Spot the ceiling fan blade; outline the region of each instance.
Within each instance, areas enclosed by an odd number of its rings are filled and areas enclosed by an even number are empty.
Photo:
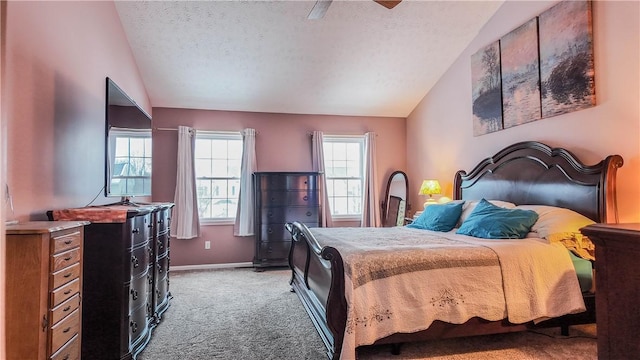
[[[403,0],[373,0],[377,3],[387,8],[387,9],[391,9],[393,8],[401,2]]]
[[[323,18],[328,9],[330,4],[331,4],[332,0],[317,0],[309,14],[307,18],[313,20],[315,20]]]

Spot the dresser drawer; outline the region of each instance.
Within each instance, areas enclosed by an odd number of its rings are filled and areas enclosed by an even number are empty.
[[[148,294],[149,288],[149,280],[151,277],[148,271],[149,267],[147,270],[139,276],[131,279],[131,281],[125,288],[126,295],[129,299],[129,306],[130,312],[139,307],[146,302]]]
[[[80,334],[76,335],[54,354],[50,358],[50,360],[80,360]]]
[[[156,278],[159,279],[165,278],[169,270],[169,256],[167,255],[162,257],[157,260],[156,269],[157,269],[156,274]]]
[[[149,243],[146,243],[132,251],[130,257],[130,273],[131,277],[135,277],[144,272],[147,268],[151,261],[151,256],[152,252],[150,246],[149,248]]]
[[[319,207],[313,207],[272,207],[262,208],[260,212],[262,223],[268,224],[269,223],[283,223],[297,221],[306,223],[309,222],[318,222]]]
[[[75,294],[79,293],[80,287],[80,283],[79,279],[76,279],[56,289],[51,292],[51,303],[53,308],[59,305],[59,304],[73,296]]]
[[[311,191],[305,191],[303,190],[299,191],[295,190],[287,191],[281,191],[269,190],[261,192],[261,206],[318,206],[317,192]]]
[[[287,231],[285,227],[285,223],[276,223],[274,224],[267,224],[261,226],[261,231],[260,235],[261,237],[261,241],[287,241],[291,240],[291,234]],[[318,227],[318,223],[313,223],[304,223],[309,227]]]
[[[168,249],[169,249],[169,244],[170,238],[168,233],[166,233],[158,236],[156,245],[157,247],[157,255],[155,256],[162,256],[166,254]]]
[[[69,266],[80,261],[80,248],[74,248],[74,249],[63,252],[52,256],[51,269],[52,272],[56,272]]]
[[[57,254],[64,251],[77,247],[79,247],[82,241],[82,235],[80,231],[62,232],[63,231],[54,233],[52,237],[51,248],[51,254]]]
[[[151,229],[152,225],[151,220],[151,214],[147,214],[145,215],[137,216],[129,220],[131,225],[132,241],[131,248],[138,246],[149,239],[151,236]]]
[[[80,263],[77,263],[58,271],[51,274],[51,279],[52,289],[55,289],[62,285],[63,285],[74,279],[79,278],[81,269]]]
[[[80,302],[80,295],[75,293],[72,297],[50,310],[50,323],[55,324],[68,315],[74,311],[74,310],[79,308]]]
[[[146,305],[145,305],[134,310],[129,316],[129,334],[130,344],[135,342],[142,335],[146,334],[148,325],[148,309]]]
[[[156,218],[157,232],[158,234],[162,234],[166,232],[169,228],[170,222],[170,211],[168,210],[161,210],[156,213],[155,218]]]
[[[264,242],[260,244],[259,251],[257,255],[258,259],[262,260],[277,259],[287,259],[289,254],[291,242],[289,241],[276,241],[272,242]]]
[[[292,189],[317,189],[317,178],[315,174],[306,175],[302,174],[270,174],[268,175],[259,177],[260,184],[258,185],[263,189],[285,190]]]
[[[80,325],[80,321],[79,310],[76,310],[61,321],[51,327],[50,334],[50,353],[55,353],[59,349],[68,341],[73,337],[79,333]]]

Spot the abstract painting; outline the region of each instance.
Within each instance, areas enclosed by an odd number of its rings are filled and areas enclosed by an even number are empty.
[[[500,49],[499,42],[497,41],[479,50],[471,56],[472,94],[473,135],[478,136],[503,129],[502,120],[502,107],[501,92],[500,69]]]
[[[503,128],[507,128],[541,119],[540,83],[537,28],[537,19],[534,18],[501,38],[500,42],[501,60],[503,119]]]
[[[540,65],[541,83],[542,117],[550,117],[595,106],[594,66],[593,60],[592,10],[590,1],[563,1],[539,15]]]

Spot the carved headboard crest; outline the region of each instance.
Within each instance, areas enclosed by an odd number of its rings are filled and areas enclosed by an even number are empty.
[[[493,156],[483,160],[467,174],[463,169],[456,173],[454,181],[454,198],[474,200],[481,199],[509,201],[519,205],[524,204],[550,205],[572,209],[598,222],[616,223],[618,221],[616,197],[616,171],[624,164],[620,155],[611,155],[594,165],[586,165],[569,151],[562,148],[552,148],[540,142],[531,141],[514,144],[503,149]]]

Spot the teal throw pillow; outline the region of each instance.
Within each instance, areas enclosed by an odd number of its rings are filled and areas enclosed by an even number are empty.
[[[442,204],[435,204],[427,206],[419,217],[412,223],[406,226],[412,228],[436,231],[445,232],[452,230],[455,226],[462,212],[462,208],[464,201],[459,202],[453,202]]]
[[[456,233],[480,238],[495,239],[520,239],[526,237],[534,223],[538,220],[538,215],[535,211],[518,209],[506,209],[492,204],[483,198],[476,207],[462,224]]]

